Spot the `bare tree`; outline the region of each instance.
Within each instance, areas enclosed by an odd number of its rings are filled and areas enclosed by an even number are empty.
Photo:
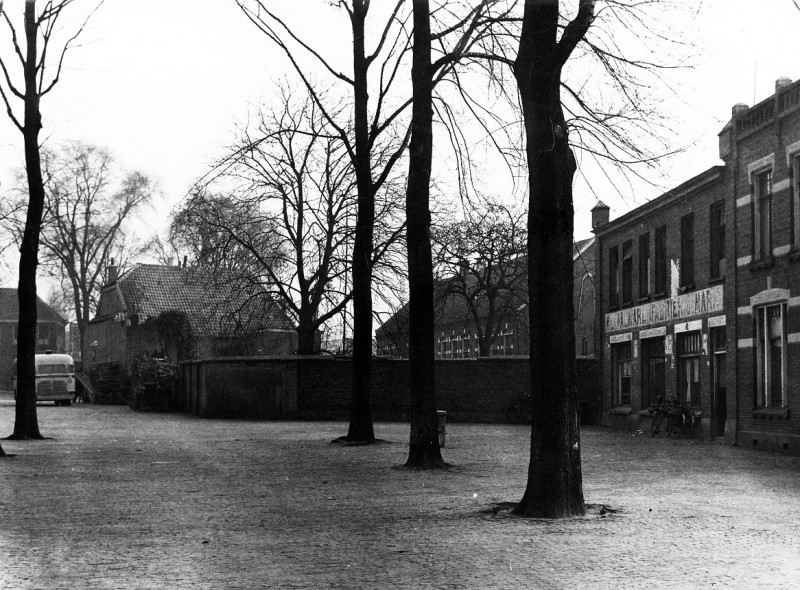
[[[343,73],[328,61],[321,51],[316,50],[261,0],[235,0],[245,14],[287,57],[328,123],[340,138],[354,170],[357,195],[357,208],[352,250],[353,350],[353,376],[351,411],[349,429],[343,440],[352,443],[371,443],[375,441],[370,400],[372,377],[372,329],[373,313],[372,290],[374,251],[375,198],[391,175],[393,168],[402,156],[408,140],[407,128],[400,121],[410,103],[410,99],[394,96],[393,91],[402,58],[408,48],[407,35],[403,27],[402,9],[404,2],[399,0],[389,7],[389,13],[371,51],[367,49],[367,20],[371,4],[368,0],[351,0],[332,3],[335,10],[345,12],[350,23],[352,44],[352,71],[350,75]],[[305,58],[311,58],[330,78],[331,84],[339,85],[346,93],[348,109],[346,123],[335,116],[321,94],[311,82],[311,73],[302,65]],[[382,150],[378,149],[379,140],[388,136],[397,140],[392,142],[384,140]]]
[[[3,75],[0,81],[0,92],[9,118],[23,136],[29,196],[26,221],[20,251],[18,296],[19,300],[18,376],[18,391],[13,439],[42,439],[39,429],[36,407],[35,374],[35,346],[37,315],[36,300],[36,273],[38,264],[39,238],[45,198],[40,158],[39,134],[42,127],[40,102],[58,83],[66,54],[83,30],[86,21],[58,47],[57,35],[61,17],[74,0],[47,1],[39,11],[36,0],[26,0],[21,30],[25,41],[24,49],[18,34],[18,29],[0,4],[0,13],[13,49],[13,59],[0,58],[0,69]],[[13,79],[11,63],[15,57],[22,72],[22,84]],[[22,101],[23,111],[21,117],[13,107],[12,100]],[[54,65],[48,59],[53,51],[59,55]]]
[[[126,174],[116,182],[113,159],[107,150],[77,142],[64,146],[61,150],[46,152],[43,159],[46,200],[41,229],[42,263],[56,277],[63,277],[67,282],[80,335],[81,357],[85,358],[85,337],[89,321],[95,310],[104,272],[110,260],[115,259],[119,268],[125,255],[130,256],[133,251],[140,253],[147,245],[131,244],[125,225],[139,209],[150,201],[153,190],[153,182],[140,172]]]
[[[524,214],[499,203],[490,202],[484,205],[473,203],[473,209],[466,211],[466,219],[442,224],[434,230],[433,237],[437,252],[437,264],[441,277],[437,294],[438,305],[442,306],[456,298],[464,302],[466,320],[471,323],[478,340],[479,356],[489,356],[503,324],[512,320],[528,302],[526,256],[527,233]]]
[[[202,183],[206,190],[228,190],[227,197],[210,197],[202,193],[194,196],[174,219],[171,242],[192,240],[200,245],[195,257],[200,262],[217,266],[239,264],[242,278],[256,281],[279,298],[297,322],[299,354],[318,354],[320,334],[326,323],[341,314],[352,297],[349,281],[351,266],[350,252],[354,240],[356,199],[356,177],[340,137],[328,124],[317,103],[303,91],[304,98],[296,99],[291,91],[284,87],[280,91],[280,106],[260,112],[256,125],[246,129],[232,152],[218,164]],[[377,199],[374,233],[377,245],[373,256],[384,257],[400,238],[402,228],[397,201],[390,192],[383,191]]]

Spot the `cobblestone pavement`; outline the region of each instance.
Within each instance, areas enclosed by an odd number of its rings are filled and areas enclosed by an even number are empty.
[[[800,587],[800,460],[717,444],[644,437],[589,428],[582,435],[586,502],[608,505],[618,512],[554,522],[521,519],[484,512],[499,502],[518,501],[524,490],[529,432],[522,426],[448,424],[446,459],[454,468],[444,472],[415,472],[393,468],[406,461],[408,424],[376,424],[376,433],[387,444],[345,448],[328,443],[346,432],[346,424],[207,420],[181,415],[134,413],[125,408],[80,404],[69,407],[39,406],[40,428],[49,441],[3,441],[3,448],[16,457],[0,461],[0,589],[188,588],[196,589],[308,588],[481,588],[599,589],[688,588],[794,589]],[[13,428],[13,406],[0,405],[0,424],[5,433]]]

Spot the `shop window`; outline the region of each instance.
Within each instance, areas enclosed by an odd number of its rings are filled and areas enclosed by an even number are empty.
[[[681,253],[680,276],[680,286],[684,291],[694,287],[694,215],[690,214],[681,218]]]
[[[619,287],[618,283],[619,267],[619,251],[617,245],[609,249],[609,306],[613,308],[619,306]]]
[[[678,369],[678,396],[680,401],[695,407],[700,407],[701,401],[701,391],[700,372],[702,347],[701,332],[691,332],[678,335],[678,354],[679,358]]]
[[[627,342],[613,345],[612,349],[614,369],[614,403],[617,405],[631,405],[631,397],[632,365],[631,347],[631,343]]]
[[[649,249],[650,245],[649,232],[639,236],[639,298],[647,298],[650,294],[650,266],[651,262]]]
[[[753,196],[754,226],[754,259],[764,259],[770,257],[772,250],[772,170],[770,169],[754,175],[752,188]]]
[[[725,274],[725,230],[724,201],[720,201],[711,205],[710,212],[710,276],[711,280],[724,278]]]
[[[779,408],[786,406],[787,364],[786,304],[781,303],[756,308],[755,312],[757,343],[756,352],[757,392],[756,407]]]
[[[654,291],[658,294],[662,294],[666,292],[667,288],[667,256],[666,233],[666,226],[661,226],[656,228],[654,238],[655,242],[654,246],[655,250],[654,269],[655,273],[654,280]]]
[[[625,241],[622,246],[622,300],[623,304],[630,304],[632,301],[632,278],[633,268],[632,264],[633,248],[632,241]]]

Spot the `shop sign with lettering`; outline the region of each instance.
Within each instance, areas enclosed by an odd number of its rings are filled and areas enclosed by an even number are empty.
[[[606,314],[605,319],[605,332],[612,332],[631,329],[654,324],[669,322],[698,315],[719,312],[723,310],[723,285],[718,285],[692,293],[682,295]]]

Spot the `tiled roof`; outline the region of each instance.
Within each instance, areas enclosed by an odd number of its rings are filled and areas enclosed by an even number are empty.
[[[17,289],[13,288],[0,288],[0,321],[18,321],[19,310]],[[37,318],[39,322],[52,322],[64,325],[68,322],[41,299],[37,295]]]
[[[200,270],[171,266],[140,264],[118,277],[117,283],[129,314],[137,314],[140,322],[155,317],[166,311],[179,311],[186,314],[194,330],[201,335],[233,335],[237,333],[265,330],[294,330],[293,324],[281,306],[264,291],[243,288],[234,281],[224,281]]]

